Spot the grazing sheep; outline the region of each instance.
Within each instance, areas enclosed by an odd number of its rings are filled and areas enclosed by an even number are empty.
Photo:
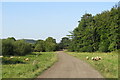
[[[29,61],[29,58],[24,59],[27,61]]]
[[[13,56],[10,57],[11,59],[15,57]]]
[[[102,59],[103,58],[96,56],[98,57],[93,57],[90,59],[97,61]]]
[[[89,60],[89,57],[87,55],[86,60]]]
[[[1,59],[3,56],[0,56]]]
[[[103,58],[99,57],[99,61],[100,60]]]
[[[94,57],[90,58],[93,60],[94,60]]]
[[[96,58],[95,56],[95,61],[98,61],[99,60],[98,55]]]

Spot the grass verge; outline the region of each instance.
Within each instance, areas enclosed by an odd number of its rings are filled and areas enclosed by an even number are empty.
[[[85,52],[65,52],[80,59],[87,62],[88,63],[92,65],[90,66],[92,66],[101,73],[102,76],[103,74],[103,77],[108,78],[118,78],[118,53],[117,52],[105,53],[95,52],[91,53]],[[95,57],[98,56],[102,57],[102,60],[96,61],[91,60],[91,57]],[[87,60],[86,58],[88,55],[89,59]]]
[[[16,56],[9,58],[11,57],[3,57],[2,60],[3,64],[2,66],[3,68],[2,73],[2,77],[5,78],[34,78],[41,74],[42,72],[53,65],[57,60],[57,54],[54,53],[56,52],[39,52],[41,53],[37,52],[33,52],[32,54],[24,56]]]

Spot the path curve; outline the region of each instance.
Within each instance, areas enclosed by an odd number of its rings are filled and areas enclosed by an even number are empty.
[[[58,59],[59,61],[55,63],[52,67],[45,71],[39,76],[37,77],[40,78],[103,78],[98,71],[97,71],[92,67],[88,64],[83,61],[81,61],[81,60],[67,54],[61,51],[57,53],[58,55]]]

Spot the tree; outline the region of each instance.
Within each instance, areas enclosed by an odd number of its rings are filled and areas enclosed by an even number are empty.
[[[83,15],[83,16],[79,22],[78,28],[77,26],[71,33],[71,42],[69,47],[68,50],[73,51],[89,52],[98,51],[104,52],[113,51],[120,49],[120,26],[119,28],[120,21],[119,17],[120,11],[118,5],[118,6],[113,7],[110,11],[103,11],[102,13],[98,14],[94,15],[96,16],[92,16],[92,15],[87,13]]]
[[[45,41],[45,50],[46,52],[55,51],[56,49],[57,43],[56,45],[56,40],[51,37],[48,37]]]
[[[35,47],[34,51],[40,52],[44,52],[45,50],[45,42],[42,40],[38,40],[35,45]]]
[[[70,39],[67,37],[63,37],[59,44],[59,49],[68,49],[68,47],[70,43]]]
[[[2,55],[14,55],[14,49],[13,51],[14,47],[14,41],[10,39],[3,39],[2,42]]]
[[[19,55],[22,56],[28,54],[30,54],[32,50],[31,51],[31,46],[28,42],[27,44],[24,40],[17,40],[16,42],[15,40],[14,47],[14,51],[15,55]]]
[[[75,49],[71,51],[88,51],[92,52],[93,50],[93,44],[91,44],[95,41],[93,36],[94,36],[95,29],[93,25],[92,25],[94,21],[92,15],[91,14],[87,14],[86,12],[85,16],[84,14],[80,22],[79,23],[78,27],[73,30],[72,37],[73,35],[72,39],[72,43],[71,44],[73,45],[69,45],[73,47],[68,47],[70,48],[72,48]],[[89,46],[90,45],[92,46]]]
[[[13,37],[8,37],[7,39],[15,41],[17,40]]]

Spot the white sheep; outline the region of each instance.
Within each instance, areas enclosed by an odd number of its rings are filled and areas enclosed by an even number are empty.
[[[98,55],[96,58],[95,56],[95,61],[98,61],[99,60]]]
[[[15,57],[13,56],[10,57],[11,59]]]
[[[99,57],[99,61],[100,60],[103,58]]]
[[[94,57],[90,58],[93,60],[94,60]]]
[[[0,56],[1,59],[3,56]]]
[[[89,60],[89,57],[87,55],[86,60]]]
[[[27,61],[29,61],[29,58],[24,59]]]
[[[98,57],[93,57],[90,59],[97,61],[102,59],[103,58],[96,56]]]

